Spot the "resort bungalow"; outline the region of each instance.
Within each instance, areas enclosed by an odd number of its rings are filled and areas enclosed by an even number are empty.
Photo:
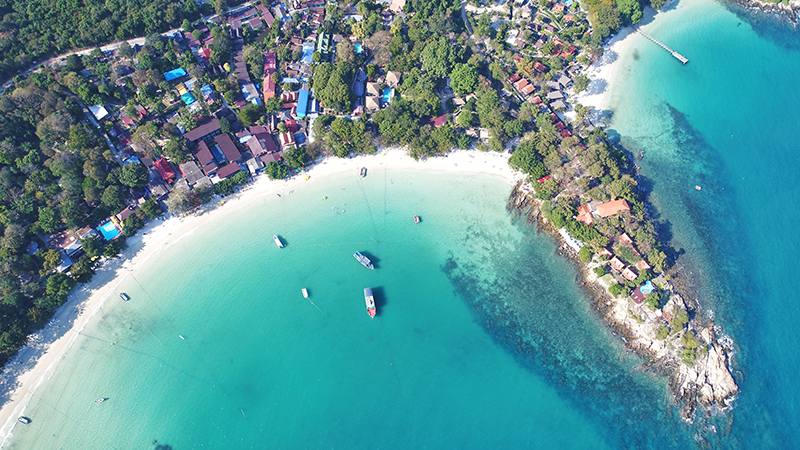
[[[642,259],[634,265],[639,271],[651,270],[651,266],[649,265],[645,259]]]
[[[367,83],[367,95],[374,96],[379,96],[381,95],[380,90],[380,84],[378,83],[370,82],[372,83]]]
[[[586,205],[582,205],[577,208],[578,216],[576,216],[576,220],[583,223],[588,226],[593,223],[590,206]]]
[[[132,206],[127,206],[121,211],[115,215],[114,216],[115,220],[116,218],[117,223],[123,223],[129,216],[135,212],[135,208]]]
[[[630,281],[635,281],[638,276],[639,275],[630,268],[631,267],[626,267],[621,273],[624,278]]]
[[[563,99],[564,97],[561,91],[553,91],[547,94],[547,99],[550,100],[556,100]]]
[[[366,109],[371,110],[375,110],[380,109],[380,101],[378,97],[370,96],[366,98],[366,104],[365,102]]]
[[[524,95],[529,95],[535,91],[535,85],[531,84],[528,84],[528,85],[521,89],[520,88],[520,92]]]
[[[596,212],[600,217],[605,218],[616,214],[621,211],[630,211],[630,208],[625,199],[619,199],[617,200],[613,200],[596,206]]]
[[[617,271],[621,271],[625,269],[625,264],[619,259],[615,256],[614,256],[609,262],[612,268]]]
[[[406,3],[406,0],[392,0],[389,6],[390,10],[395,12],[398,13],[402,12],[403,9]]]
[[[386,76],[386,80],[385,78],[386,83],[390,86],[396,86],[400,84],[402,74],[401,72],[393,71],[389,71]]]

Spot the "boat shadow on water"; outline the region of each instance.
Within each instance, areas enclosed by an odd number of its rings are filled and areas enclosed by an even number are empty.
[[[373,287],[372,290],[375,304],[376,308],[376,316],[380,316],[382,314],[382,310],[385,306],[387,304],[386,300],[386,296],[383,287]]]

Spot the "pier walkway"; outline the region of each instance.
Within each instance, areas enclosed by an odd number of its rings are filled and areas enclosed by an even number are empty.
[[[658,45],[666,50],[672,54],[673,56],[684,64],[688,63],[688,59],[679,53],[673,50],[667,46],[639,29],[636,30],[636,31]]]

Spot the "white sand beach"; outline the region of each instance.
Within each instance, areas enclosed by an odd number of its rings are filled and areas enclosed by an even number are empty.
[[[612,80],[621,55],[626,53],[627,49],[636,38],[635,33],[636,29],[653,21],[658,12],[654,8],[646,7],[644,13],[641,24],[636,26],[630,26],[623,28],[604,45],[604,51],[602,57],[586,69],[584,73],[589,77],[590,81],[588,88],[574,99],[574,103],[578,103],[592,108],[590,119],[593,124],[603,126],[602,111],[608,109],[613,94],[611,90],[614,85]],[[574,119],[574,112],[570,112],[570,118]]]
[[[271,181],[263,174],[236,194],[213,202],[211,207],[203,212],[185,217],[175,217],[153,220],[135,236],[128,239],[129,248],[118,258],[106,262],[89,283],[77,286],[70,295],[68,302],[58,309],[52,321],[42,330],[35,334],[29,342],[3,369],[0,380],[0,448],[4,445],[12,433],[15,426],[23,426],[16,419],[24,414],[29,400],[36,395],[37,388],[54,374],[57,366],[76,341],[80,333],[91,322],[103,317],[105,300],[118,300],[117,286],[128,276],[166,248],[202,227],[231,212],[250,207],[264,196],[288,189],[301,189],[305,183],[325,183],[326,176],[350,171],[356,178],[361,167],[366,167],[369,171],[383,168],[435,172],[488,174],[507,178],[510,187],[524,176],[508,167],[508,154],[473,151],[457,151],[445,156],[416,162],[400,149],[383,149],[377,155],[355,157],[351,159],[327,158],[317,163],[306,173],[300,174],[287,181]]]

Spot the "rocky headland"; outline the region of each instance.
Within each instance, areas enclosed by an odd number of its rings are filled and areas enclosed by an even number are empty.
[[[627,349],[649,361],[640,368],[668,377],[673,402],[680,406],[683,419],[690,423],[694,421],[698,406],[709,411],[726,411],[739,392],[739,387],[732,374],[731,364],[733,344],[710,319],[698,313],[700,305],[695,301],[687,301],[691,296],[687,295],[688,287],[677,274],[663,273],[653,281],[666,300],[656,308],[650,308],[642,303],[637,303],[627,294],[615,296],[610,293],[608,280],[595,273],[595,268],[606,265],[596,254],[589,263],[583,263],[561,233],[541,215],[541,201],[531,195],[531,189],[520,181],[510,194],[508,208],[524,216],[529,224],[536,222],[540,230],[545,230],[561,242],[560,253],[575,260],[581,267],[581,282],[591,295],[595,308],[608,325],[622,338]],[[696,357],[686,358],[684,353],[688,348]],[[674,319],[681,316],[686,317],[685,324]]]

